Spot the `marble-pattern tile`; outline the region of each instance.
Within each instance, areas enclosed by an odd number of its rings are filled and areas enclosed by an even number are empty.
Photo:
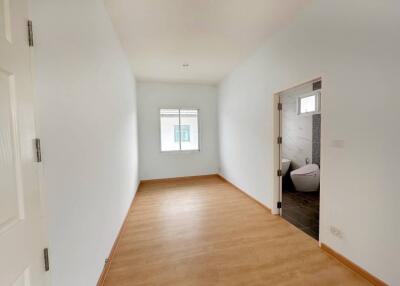
[[[312,158],[312,143],[313,121],[311,115],[297,115],[297,100],[298,96],[308,93],[312,91],[312,84],[310,83],[302,87],[287,91],[281,94],[280,98],[282,105],[282,136],[283,140],[282,147],[282,157],[292,161],[292,168],[296,169],[306,164],[306,160],[307,158],[311,164]]]

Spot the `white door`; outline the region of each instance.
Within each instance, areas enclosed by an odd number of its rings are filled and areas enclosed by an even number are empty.
[[[32,84],[31,80],[30,53],[27,36],[28,4],[27,0],[0,0],[0,286],[40,286],[44,284],[43,244],[40,205],[40,195],[38,185],[37,163],[35,161],[34,139],[35,135]]]

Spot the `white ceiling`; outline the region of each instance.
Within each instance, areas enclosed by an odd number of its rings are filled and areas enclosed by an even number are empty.
[[[202,83],[217,83],[239,63],[247,57],[270,35],[292,19],[303,6],[311,0],[105,0],[108,11],[132,66],[133,72],[138,80],[147,80]],[[183,68],[184,62],[190,65]]]

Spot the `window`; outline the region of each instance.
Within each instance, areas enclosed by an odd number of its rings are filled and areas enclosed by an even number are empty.
[[[313,92],[313,93],[301,96],[298,99],[298,115],[309,114],[318,113],[320,110],[320,92]]]
[[[199,139],[198,116],[198,109],[160,109],[160,121],[161,143],[161,151],[182,151],[199,150]]]

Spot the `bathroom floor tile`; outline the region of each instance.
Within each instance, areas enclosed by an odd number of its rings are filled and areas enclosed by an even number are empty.
[[[309,235],[314,238],[318,240],[319,234],[319,192],[299,192],[295,191],[291,183],[284,180],[283,183],[282,213],[282,217]]]

